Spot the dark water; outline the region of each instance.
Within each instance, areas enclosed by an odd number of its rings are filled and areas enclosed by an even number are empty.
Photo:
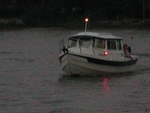
[[[116,75],[97,77],[71,77],[63,76],[64,74],[61,69],[59,65],[58,59],[59,51],[59,43],[60,39],[78,32],[79,30],[75,31],[71,30],[55,29],[34,28],[36,29],[28,29],[9,31],[1,31],[0,34],[0,113],[150,113],[150,45],[150,31],[146,30],[96,30],[96,32],[102,32],[100,31],[110,32],[123,37],[125,42],[129,43],[132,47],[132,51],[139,56],[139,60],[137,64],[137,70],[133,73],[124,74],[120,75]],[[132,33],[133,35],[131,39]]]

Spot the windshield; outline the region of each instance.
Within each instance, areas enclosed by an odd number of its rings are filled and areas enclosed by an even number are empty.
[[[121,40],[108,40],[107,43],[107,49],[110,50],[122,50],[121,44]]]
[[[78,41],[74,39],[70,39],[69,42],[68,47],[76,47],[77,42]]]
[[[104,49],[105,47],[105,40],[103,39],[95,39],[95,47],[98,48]]]

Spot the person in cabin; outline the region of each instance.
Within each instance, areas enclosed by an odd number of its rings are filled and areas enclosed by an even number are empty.
[[[105,41],[103,40],[99,40],[97,44],[97,48],[99,48],[104,49],[105,47]]]
[[[123,46],[124,51],[124,55],[126,58],[130,58],[132,61],[133,59],[131,56],[131,48],[127,46],[129,45],[125,44]]]

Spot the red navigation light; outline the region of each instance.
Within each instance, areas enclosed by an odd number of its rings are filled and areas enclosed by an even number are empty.
[[[87,18],[85,18],[85,22],[88,22],[90,20]]]
[[[107,56],[108,55],[108,51],[104,51],[104,56]]]

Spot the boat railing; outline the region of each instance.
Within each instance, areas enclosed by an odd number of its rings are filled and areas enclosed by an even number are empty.
[[[64,39],[63,38],[60,42],[60,54],[65,45],[64,43]]]

